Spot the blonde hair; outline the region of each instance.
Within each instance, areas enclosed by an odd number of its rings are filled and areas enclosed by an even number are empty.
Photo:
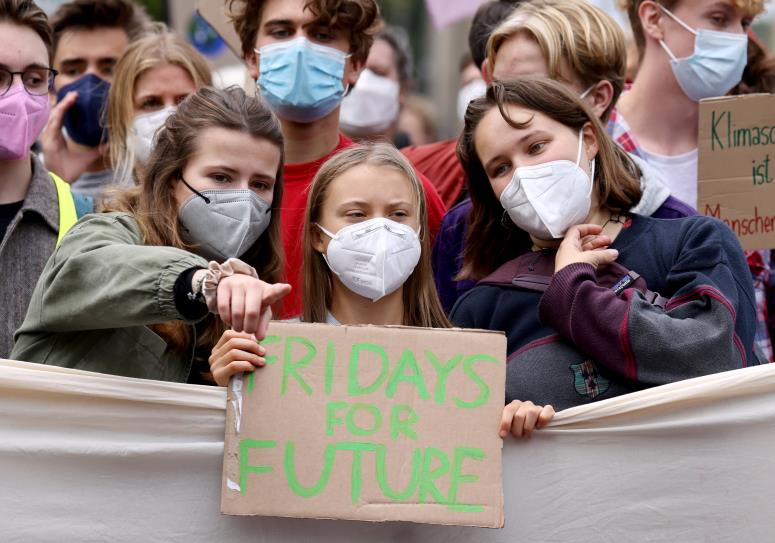
[[[620,8],[627,13],[635,42],[638,49],[639,58],[642,58],[645,50],[645,36],[639,14],[639,9],[644,0],[619,0]],[[738,9],[748,16],[756,16],[764,11],[764,0],[733,0],[732,4]],[[655,2],[672,11],[681,0],[654,0]]]
[[[182,38],[171,32],[162,24],[156,24],[152,33],[130,44],[116,66],[109,94],[107,114],[109,134],[111,162],[118,184],[130,179],[136,180],[134,149],[126,144],[135,115],[134,106],[135,84],[142,74],[150,69],[163,64],[172,64],[180,67],[190,74],[196,89],[212,84],[211,71],[207,62],[195,49]]]
[[[403,325],[427,327],[450,327],[449,322],[441,306],[433,279],[430,260],[430,244],[427,223],[427,207],[422,183],[412,167],[399,151],[391,145],[383,143],[370,143],[348,148],[338,153],[322,165],[316,175],[309,190],[303,230],[303,264],[302,269],[304,304],[302,319],[307,323],[326,322],[327,313],[332,303],[333,281],[332,274],[322,255],[314,246],[316,224],[319,220],[330,184],[347,171],[357,166],[366,164],[395,170],[404,175],[410,182],[418,208],[421,248],[420,260],[412,273],[403,286],[403,300],[404,308]]]
[[[539,46],[546,61],[550,78],[562,80],[561,68],[564,60],[585,88],[605,79],[613,85],[613,96],[610,104],[602,116],[603,121],[607,119],[624,87],[626,71],[626,47],[624,33],[617,23],[603,11],[585,0],[532,0],[523,3],[492,32],[487,44],[487,57],[492,68],[499,48],[508,40],[521,33],[533,39]]]

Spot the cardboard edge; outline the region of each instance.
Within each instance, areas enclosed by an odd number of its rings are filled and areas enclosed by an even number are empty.
[[[224,41],[227,46],[237,57],[243,64],[245,63],[239,41],[234,42],[233,37],[225,34],[219,30],[220,23],[210,17],[215,14],[203,8],[205,4],[215,3],[219,4],[224,15],[228,17],[229,11],[227,5],[228,0],[199,0],[195,6],[194,11],[206,21],[210,26]]]
[[[227,495],[227,480],[228,478],[226,458],[228,454],[227,446],[228,440],[228,431],[229,427],[233,422],[234,413],[230,401],[232,396],[231,385],[231,381],[226,388],[227,392],[226,405],[223,430],[224,434],[223,442],[225,446],[221,455],[221,478],[219,508],[220,513],[225,515],[224,508],[226,507]]]
[[[450,523],[429,521],[382,519],[384,520],[370,519],[364,519],[318,516],[305,516],[283,515],[276,514],[270,515],[264,515],[248,513],[231,513],[220,511],[223,516],[241,517],[280,518],[313,521],[337,521],[356,522],[376,524],[387,524],[410,523],[415,525],[428,526],[443,526],[488,529],[492,530],[501,529],[505,526],[504,517],[504,509],[500,508],[500,513],[495,519],[495,524],[490,525],[478,524]]]
[[[444,333],[455,332],[487,334],[505,337],[505,332],[498,330],[490,330],[474,328],[462,328],[458,327],[442,328],[420,327],[401,325],[383,325],[359,324],[357,325],[337,325],[338,329],[344,330],[344,334],[349,329],[365,328],[380,329],[397,329],[420,330],[435,333]],[[297,325],[301,324],[307,326],[324,327],[328,330],[332,325],[324,323],[312,323],[292,322],[284,320],[273,320],[269,324],[276,323],[286,325]]]
[[[774,94],[766,93],[752,93],[752,94],[725,96],[714,97],[704,98],[699,101],[699,105],[708,104],[713,104],[730,101],[743,101],[755,99],[763,97],[770,97],[775,96]]]
[[[474,521],[467,522],[457,519],[447,522],[431,520],[397,519],[380,519],[335,517],[292,514],[266,514],[234,512],[230,511],[231,499],[227,497],[228,493],[227,482],[228,478],[226,457],[229,452],[226,447],[229,425],[234,423],[235,414],[232,405],[233,394],[232,381],[227,388],[226,403],[226,413],[224,429],[224,453],[222,457],[222,468],[220,502],[220,514],[230,516],[280,518],[285,518],[319,520],[345,520],[358,522],[393,523],[405,523],[410,522],[414,524],[495,529],[502,529],[505,524],[505,498],[503,484],[503,452],[504,443],[501,439],[497,452],[499,457],[498,468],[498,483],[493,490],[498,493],[498,500],[488,508],[490,513],[485,519],[478,523]],[[473,332],[479,335],[488,334],[493,339],[492,334],[498,337],[497,343],[506,344],[506,334],[501,331],[457,328],[428,328],[397,325],[389,326],[367,325],[341,325],[335,327],[339,333],[346,336],[349,328],[377,328],[419,331],[450,332]],[[278,324],[291,326],[301,324],[305,326],[327,331],[331,331],[331,325],[323,323],[306,323],[282,321],[272,321]]]

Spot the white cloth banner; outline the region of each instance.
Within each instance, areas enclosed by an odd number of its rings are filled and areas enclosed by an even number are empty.
[[[221,516],[219,510],[225,403],[224,389],[132,379],[0,360],[0,540],[4,542],[120,541],[327,542],[361,541],[442,542],[723,541],[772,541],[775,519],[775,365],[760,366],[668,385],[560,412],[551,426],[537,433],[529,442],[509,439],[504,449],[506,527],[499,530],[394,523],[378,524],[357,522]]]

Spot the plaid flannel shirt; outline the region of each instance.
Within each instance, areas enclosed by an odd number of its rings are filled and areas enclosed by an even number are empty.
[[[770,250],[761,250],[745,251],[754,286],[756,301],[756,308],[757,322],[755,340],[757,349],[769,362],[773,362],[773,350],[768,325],[767,290],[771,275],[770,260]],[[626,122],[614,107],[610,115],[607,128],[610,135],[623,149],[629,153],[645,159],[637,140]]]

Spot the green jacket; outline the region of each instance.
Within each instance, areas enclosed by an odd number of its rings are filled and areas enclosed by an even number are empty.
[[[167,343],[147,326],[178,319],[185,320],[176,308],[173,291],[175,282],[181,273],[193,267],[207,267],[207,260],[177,248],[143,245],[140,229],[133,216],[125,213],[106,213],[87,216],[70,231],[48,261],[34,290],[25,320],[14,336],[15,342],[10,358],[117,375],[170,381],[185,382],[189,377],[192,354],[181,356],[167,351]]]

